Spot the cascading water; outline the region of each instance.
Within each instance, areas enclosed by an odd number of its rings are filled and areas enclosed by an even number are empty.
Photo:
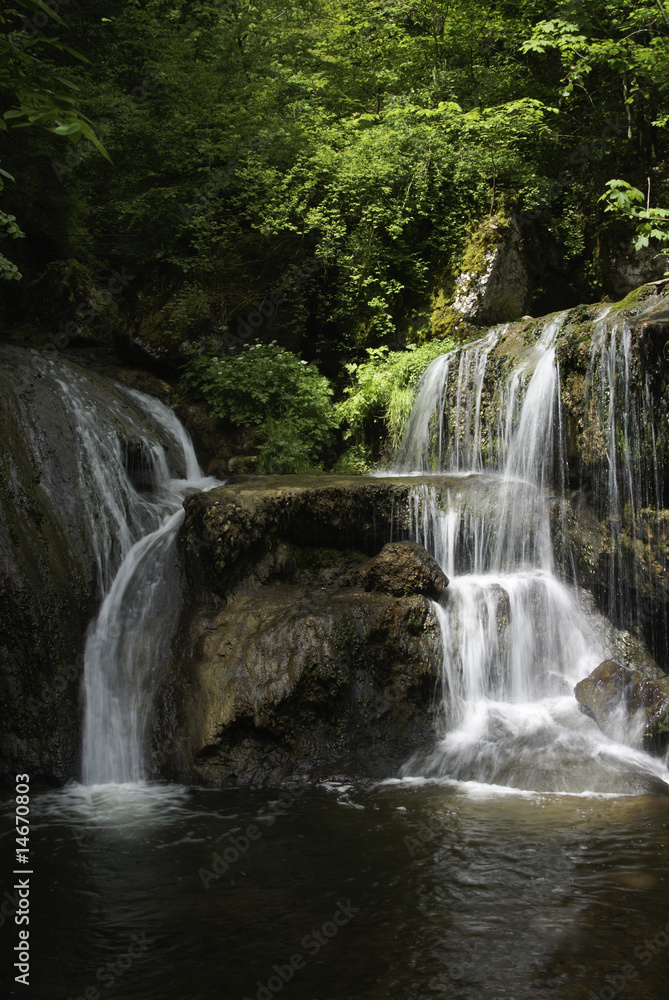
[[[413,758],[403,769],[404,776],[419,775],[551,791],[636,791],[667,772],[657,760],[603,737],[593,722],[581,715],[572,693],[573,686],[611,652],[611,629],[586,604],[586,597],[556,576],[550,526],[551,490],[563,491],[566,473],[556,343],[565,318],[562,313],[548,322],[534,346],[524,346],[506,379],[501,381],[495,350],[508,328],[498,328],[476,343],[436,359],[424,375],[393,470],[403,474],[441,469],[481,481],[480,499],[472,505],[472,490],[423,486],[414,488],[412,502],[413,536],[434,554],[450,581],[443,605],[434,605],[442,635],[443,661],[442,694],[443,736],[434,751]],[[495,420],[484,417],[496,408],[481,404],[488,380],[498,394]],[[608,352],[603,362],[590,367],[599,372],[611,360]],[[623,462],[626,483],[632,484],[632,475]],[[627,446],[632,436],[628,427],[623,438]],[[596,338],[592,357],[602,348]],[[610,490],[618,482],[611,471]]]
[[[145,743],[153,706],[152,698],[161,668],[167,659],[181,600],[181,582],[173,548],[183,516],[182,501],[189,492],[210,488],[218,482],[202,475],[189,436],[172,411],[155,398],[118,386],[124,404],[113,398],[101,413],[98,398],[91,396],[87,374],[62,363],[56,370],[65,403],[69,408],[77,439],[79,469],[97,563],[102,604],[96,620],[89,626],[84,657],[84,723],[82,773],[85,784],[136,783],[145,777]]]
[[[667,561],[660,544],[644,552],[648,540],[662,531],[662,510],[664,503],[664,471],[658,439],[667,434],[667,407],[654,408],[652,390],[653,366],[652,359],[644,358],[644,365],[634,356],[631,327],[619,321],[595,325],[585,383],[584,411],[587,415],[584,433],[585,461],[580,471],[581,486],[591,490],[595,510],[601,522],[606,525],[610,553],[604,599],[608,615],[617,623],[644,629],[657,651],[666,650],[669,630],[666,605],[649,616],[643,601],[644,590],[656,590],[666,577]]]
[[[151,451],[152,493],[148,504],[155,529],[132,539],[134,543],[126,553],[106,594],[96,622],[91,626],[86,643],[84,672],[85,708],[82,770],[84,781],[89,784],[138,782],[145,777],[144,757],[147,730],[153,706],[152,696],[162,667],[167,660],[181,601],[181,581],[173,550],[177,534],[184,517],[183,499],[191,491],[211,488],[218,481],[203,476],[188,435],[171,410],[155,399],[133,391],[132,395],[164,432],[176,438],[182,450],[186,469],[186,479],[174,478],[170,472],[164,450]]]

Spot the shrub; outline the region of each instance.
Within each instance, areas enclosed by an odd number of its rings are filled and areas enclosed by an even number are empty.
[[[410,345],[403,351],[391,351],[386,347],[367,349],[368,360],[358,364],[350,364],[345,367],[353,378],[353,383],[345,391],[347,395],[336,407],[337,418],[343,429],[344,440],[354,439],[358,444],[362,443],[371,435],[388,438],[394,450],[399,443],[412,408],[420,376],[436,357],[449,351],[455,346],[453,340],[438,340],[420,346]]]
[[[330,382],[315,367],[274,343],[250,345],[240,352],[225,357],[209,356],[194,349],[185,367],[179,386],[179,395],[203,399],[211,416],[227,421],[234,427],[256,429],[256,440],[261,443],[258,470],[266,472],[302,472],[317,467],[323,453],[331,444],[335,421]]]

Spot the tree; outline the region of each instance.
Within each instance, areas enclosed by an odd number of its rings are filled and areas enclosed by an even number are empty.
[[[584,101],[590,122],[619,113],[625,116],[628,140],[645,156],[658,157],[658,129],[661,125],[669,86],[669,16],[660,1],[642,3],[593,1],[586,4],[562,0],[556,6],[561,16],[539,22],[521,48],[523,52],[543,55],[552,51],[558,54],[563,68],[561,97],[572,112],[583,114]]]
[[[52,21],[65,25],[59,15],[42,0],[13,0],[10,8],[0,15],[3,32],[0,36],[0,131],[37,127],[75,143],[87,138],[106,157],[106,152],[98,140],[91,123],[76,107],[75,98],[76,86],[58,71],[50,57],[55,53],[67,54],[81,61],[85,58],[57,37],[44,35],[41,29]],[[21,238],[23,234],[15,216],[0,209],[0,226],[6,238]],[[16,265],[0,253],[0,279],[19,279],[21,275]],[[0,193],[7,181],[14,183],[16,178],[0,167]]]

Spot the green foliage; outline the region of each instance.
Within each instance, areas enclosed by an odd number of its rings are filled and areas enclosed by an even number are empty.
[[[636,234],[635,249],[639,250],[648,247],[651,239],[664,243],[669,243],[669,210],[650,206],[650,189],[647,196],[624,180],[612,179],[607,184],[608,191],[599,199],[607,204],[605,211],[614,212],[634,221],[636,225]],[[662,251],[665,255],[669,254],[669,247]]]
[[[42,0],[13,0],[7,10],[0,14],[0,27],[5,29],[0,35],[0,133],[36,126],[56,136],[64,137],[74,144],[85,138],[104,156],[109,158],[90,122],[76,107],[76,85],[56,69],[53,60],[55,53],[61,59],[68,56],[85,62],[85,57],[55,36],[46,37],[35,25],[51,19],[61,26],[64,21]],[[13,215],[0,210],[0,228],[13,240],[24,236]],[[21,275],[17,266],[0,253],[0,279],[19,279]],[[6,180],[15,181],[14,176],[0,168],[0,193]],[[24,15],[23,30],[19,32],[20,16]],[[24,16],[33,13],[33,21]]]
[[[224,357],[208,356],[196,351],[192,352],[179,385],[179,394],[183,397],[203,399],[211,416],[227,421],[234,427],[253,429],[257,440],[261,442],[258,467],[265,472],[303,472],[316,467],[332,442],[332,431],[335,425],[331,383],[315,367],[274,343],[267,345],[255,344],[238,353]]]
[[[363,444],[353,444],[339,458],[334,468],[335,472],[348,475],[356,475],[363,474],[371,470],[374,466],[374,462],[371,445]]]
[[[308,429],[310,422],[292,415],[281,419],[268,418],[262,427],[260,436],[262,441],[258,456],[257,471],[262,474],[301,474],[309,472],[321,467],[317,463],[318,448],[315,450],[308,434],[303,433]]]
[[[23,238],[24,234],[21,230],[14,215],[9,215],[0,209],[0,230],[4,230],[6,237],[13,239]],[[10,280],[14,279],[18,280],[21,278],[21,274],[17,266],[6,258],[4,255],[0,254],[0,280]],[[0,170],[0,174],[5,172]]]
[[[432,341],[419,347],[411,346],[405,351],[389,351],[387,347],[367,349],[368,360],[359,364],[353,363],[345,365],[354,382],[345,391],[347,397],[336,405],[337,415],[345,440],[356,439],[357,444],[363,444],[366,436],[378,431],[380,423],[384,437],[388,438],[393,448],[398,446],[411,410],[420,377],[429,364],[438,356],[452,350],[455,345],[453,341]]]
[[[621,75],[625,103],[631,105],[640,100],[649,100],[651,87],[658,86],[664,89],[669,85],[667,74],[669,62],[669,20],[660,3],[609,3],[596,0],[588,5],[562,1],[558,6],[564,9],[566,17],[541,21],[533,28],[532,37],[524,42],[521,51],[543,54],[552,49],[558,52],[566,73],[563,79],[562,97],[569,98],[578,90],[594,93],[599,85],[598,73]]]
[[[546,294],[593,299],[606,269],[606,240],[622,230],[597,202],[607,178],[623,175],[636,183],[653,173],[657,205],[665,205],[669,99],[669,22],[662,2],[555,0],[550,10],[536,0],[482,4],[469,0],[254,0],[123,0],[95,0],[66,8],[72,46],[96,57],[84,64],[57,39],[42,35],[0,43],[17,49],[0,67],[0,97],[10,140],[1,165],[18,178],[21,188],[2,205],[28,235],[16,252],[37,258],[35,271],[47,265],[41,254],[70,255],[65,240],[121,233],[137,237],[131,261],[170,321],[163,335],[190,340],[236,325],[278,291],[286,294],[261,334],[336,370],[338,359],[396,340],[398,331],[420,341],[435,335],[430,299],[458,269],[467,236],[490,215],[523,220],[525,249],[535,265],[534,287],[553,284]],[[52,174],[53,147],[60,136],[77,141],[76,152]],[[43,0],[13,0],[3,23],[14,24],[23,10],[44,12]],[[309,274],[292,281],[286,268],[308,260],[316,265]],[[91,120],[114,165],[94,154]],[[54,65],[68,63],[66,77]]]

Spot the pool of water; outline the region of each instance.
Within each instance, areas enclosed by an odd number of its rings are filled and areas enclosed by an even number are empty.
[[[669,978],[669,799],[637,796],[579,796],[511,792],[479,785],[410,780],[362,786],[331,783],[315,788],[210,791],[160,786],[79,786],[34,797],[32,805],[30,929],[31,977],[29,990],[9,978],[3,996],[30,996],[32,1000],[120,998],[129,1000],[285,1000],[430,1000],[515,1000],[609,998],[665,1000]],[[11,913],[12,881],[8,875],[0,938],[5,958],[18,940]],[[13,853],[12,802],[4,801],[2,845],[6,875]]]

